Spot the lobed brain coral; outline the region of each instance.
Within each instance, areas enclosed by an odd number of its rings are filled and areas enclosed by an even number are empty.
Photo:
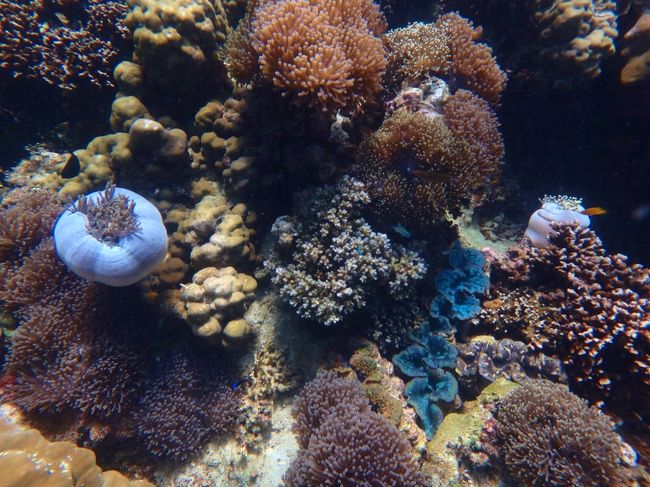
[[[625,485],[625,474],[621,464],[622,443],[619,437],[612,429],[610,421],[596,408],[589,408],[584,401],[570,392],[567,387],[542,380],[529,382],[511,392],[500,401],[495,412],[496,426],[496,435],[503,460],[510,474],[523,485],[536,486],[566,486],[571,485],[588,487]]]
[[[241,83],[268,84],[298,105],[306,105],[313,109],[333,112],[341,108],[359,108],[381,90],[381,79],[386,64],[383,46],[380,37],[386,29],[386,22],[377,5],[370,0],[349,0],[344,2],[323,0],[256,1],[255,6],[228,41],[226,47],[226,65],[232,77]]]

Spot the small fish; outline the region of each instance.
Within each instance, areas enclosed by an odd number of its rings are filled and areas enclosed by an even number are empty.
[[[252,382],[252,379],[247,377],[236,381],[231,384],[231,389],[235,390],[239,388],[242,385],[247,382]]]
[[[425,182],[440,183],[445,183],[449,182],[450,178],[449,174],[442,173],[438,173],[430,171],[414,169],[410,171],[410,174]]]
[[[646,203],[637,207],[632,211],[631,215],[632,219],[639,221],[645,220],[650,217],[650,203]]]
[[[589,216],[594,216],[603,215],[607,213],[607,212],[604,208],[600,207],[591,207],[584,210],[580,211],[581,214]]]
[[[363,251],[361,245],[359,244],[356,249],[357,252],[359,256],[362,256],[363,255]]]
[[[67,179],[73,178],[80,174],[80,162],[78,158],[74,153],[70,153],[66,162],[60,174],[62,178]]]
[[[403,237],[408,239],[413,238],[411,234],[402,224],[398,223],[398,224],[391,226],[392,230]]]

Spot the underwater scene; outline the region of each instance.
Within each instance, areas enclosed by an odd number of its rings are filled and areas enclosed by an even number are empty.
[[[0,487],[527,487],[650,487],[650,0],[0,0]]]

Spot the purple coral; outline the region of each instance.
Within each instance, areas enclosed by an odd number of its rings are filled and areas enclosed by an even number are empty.
[[[339,378],[332,372],[320,372],[316,379],[307,385],[299,397],[294,411],[301,449],[284,476],[286,486],[327,485],[354,486],[370,486],[374,485],[411,487],[427,485],[425,479],[413,457],[409,442],[386,418],[370,410],[368,400],[358,382]]]

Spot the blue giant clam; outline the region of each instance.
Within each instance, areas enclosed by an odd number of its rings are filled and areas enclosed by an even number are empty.
[[[151,273],[165,257],[167,249],[167,234],[159,210],[143,197],[129,190],[110,185],[105,191],[99,191],[80,198],[61,214],[54,228],[54,239],[57,254],[70,270],[85,279],[117,287],[130,285],[139,281]]]

